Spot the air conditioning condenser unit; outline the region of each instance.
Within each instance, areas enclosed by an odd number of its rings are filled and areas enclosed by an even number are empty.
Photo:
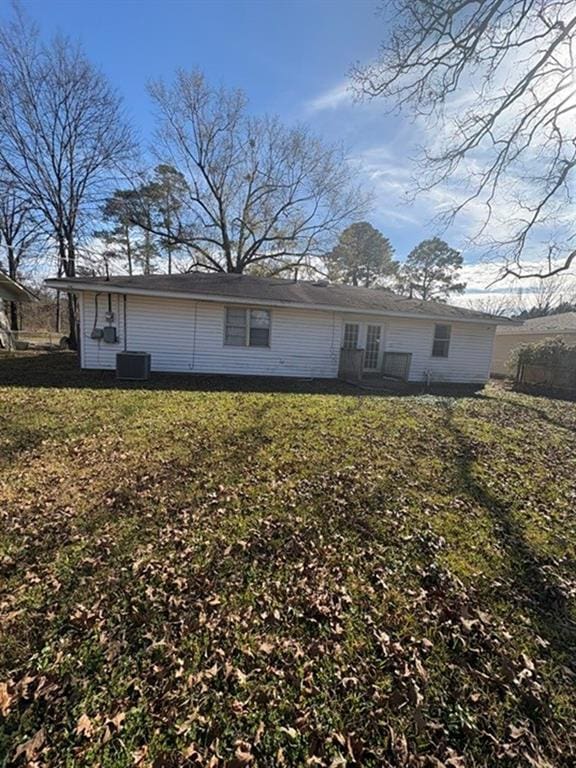
[[[151,358],[150,353],[144,352],[129,352],[127,351],[116,354],[116,375],[117,379],[128,380],[147,380],[150,376]]]

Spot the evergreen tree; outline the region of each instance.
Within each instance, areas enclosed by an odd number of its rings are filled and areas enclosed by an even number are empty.
[[[329,279],[334,282],[349,284],[354,286],[371,287],[395,275],[397,270],[397,263],[393,259],[394,250],[388,239],[368,222],[357,222],[344,229],[335,248],[328,254],[324,258]]]
[[[462,254],[437,237],[423,241],[413,249],[400,269],[398,287],[401,292],[413,298],[428,300],[446,301],[450,294],[460,294],[464,292],[466,284],[458,281],[463,263]]]

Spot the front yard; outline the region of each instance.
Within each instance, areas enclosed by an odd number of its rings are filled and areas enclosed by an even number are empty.
[[[199,766],[569,766],[576,762],[576,615],[576,405],[489,389],[476,398],[383,397],[286,387],[278,394],[220,381],[217,387],[177,383],[116,388],[110,376],[75,373],[66,356],[0,360],[0,765],[144,767]]]

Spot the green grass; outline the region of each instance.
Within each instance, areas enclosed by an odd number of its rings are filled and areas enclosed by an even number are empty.
[[[489,388],[477,397],[373,396],[327,385],[281,384],[277,393],[264,383],[175,378],[144,385],[116,386],[110,374],[78,373],[68,355],[0,358],[0,765],[97,766],[427,766],[568,766],[576,763],[576,613],[576,405]]]

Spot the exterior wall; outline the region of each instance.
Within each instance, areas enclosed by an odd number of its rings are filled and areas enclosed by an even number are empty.
[[[367,324],[382,324],[381,357],[385,350],[412,353],[409,381],[425,381],[429,373],[430,381],[452,383],[484,383],[489,375],[495,325],[453,322],[448,358],[432,358],[432,350],[435,321],[359,315],[329,311],[271,307],[270,348],[233,347],[224,345],[225,303],[127,295],[125,321],[123,296],[112,294],[112,309],[119,340],[116,345],[89,338],[94,324],[96,294],[85,292],[81,300],[82,346],[82,367],[115,369],[116,353],[123,350],[151,352],[151,370],[158,371],[333,378],[337,376],[344,323],[357,321],[360,326],[359,347],[365,347]],[[98,299],[98,327],[106,326],[105,315],[108,309],[108,294],[99,294]]]
[[[436,321],[394,317],[381,317],[345,314],[341,316],[342,332],[345,323],[360,323],[359,346],[363,347],[366,340],[366,328],[368,324],[383,324],[383,336],[382,351],[411,353],[412,357],[408,381],[417,382],[425,381],[429,377],[432,382],[458,383],[467,384],[484,383],[489,377],[495,326],[485,324],[454,322],[438,319],[438,324],[447,324],[451,326],[451,338],[448,358],[432,357],[433,338]]]
[[[514,350],[523,344],[534,343],[538,343],[547,339],[556,338],[561,338],[568,343],[576,344],[576,333],[572,332],[564,333],[538,333],[496,334],[495,339],[491,370],[491,373],[496,376],[509,376],[515,373],[509,366],[509,361]]]
[[[333,311],[308,311],[271,307],[271,344],[266,348],[224,346],[225,304],[179,299],[168,299],[128,295],[126,301],[126,348],[130,351],[146,351],[151,353],[151,366],[154,371],[209,373],[331,378],[337,377],[340,337],[340,322]],[[119,343],[111,344],[90,338],[95,315],[95,293],[84,293],[82,301],[82,367],[115,369],[116,354],[124,349],[123,297],[113,294],[112,302]],[[98,327],[106,324],[104,315],[108,307],[108,295],[100,294]]]

